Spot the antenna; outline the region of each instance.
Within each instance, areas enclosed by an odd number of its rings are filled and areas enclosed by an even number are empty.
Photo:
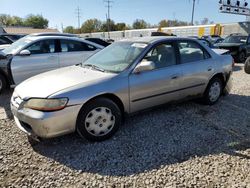
[[[106,6],[108,10],[108,12],[106,15],[107,23],[108,35],[109,40],[110,38],[110,19],[111,21],[110,16],[110,9],[112,8],[111,4],[114,2],[111,0],[104,0],[104,3],[106,4],[105,8]]]

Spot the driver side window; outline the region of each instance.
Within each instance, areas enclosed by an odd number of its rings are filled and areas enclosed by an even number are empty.
[[[161,44],[155,47],[149,52],[147,54],[144,58],[143,61],[150,61],[154,63],[155,67],[155,69],[158,69],[168,67],[174,65],[176,65],[176,57],[174,48],[172,44]]]
[[[40,41],[36,42],[27,48],[27,50],[29,50],[31,54],[39,54],[54,53],[55,51],[55,44],[54,40],[42,40],[44,41]]]

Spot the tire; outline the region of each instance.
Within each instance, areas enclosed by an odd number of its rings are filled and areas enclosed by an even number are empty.
[[[203,98],[203,102],[208,105],[212,105],[216,103],[219,99],[222,93],[222,80],[220,78],[216,77],[212,79],[209,83],[204,94]]]
[[[78,116],[76,125],[76,129],[78,133],[81,137],[86,139],[90,141],[103,141],[109,138],[115,134],[119,128],[122,122],[122,117],[120,108],[111,100],[104,98],[98,98],[92,101],[91,101],[84,106],[83,107],[79,113]]]
[[[0,93],[1,93],[5,90],[6,86],[6,82],[5,77],[3,77],[0,73]]]
[[[246,59],[248,60],[245,61],[245,64],[244,69],[247,74],[250,74],[250,57]]]
[[[237,59],[238,59],[238,63],[244,63],[246,59],[246,53],[243,51],[241,51],[238,56]]]

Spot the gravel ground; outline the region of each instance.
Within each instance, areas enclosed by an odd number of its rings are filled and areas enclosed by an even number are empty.
[[[176,105],[167,105],[161,108],[141,113],[126,119],[125,123],[115,136],[110,140],[100,143],[90,143],[81,139],[75,134],[68,135],[41,143],[30,143],[25,135],[15,126],[9,110],[9,104],[10,92],[0,96],[0,110],[5,112],[7,118],[0,119],[0,187],[103,187],[190,187],[242,187],[250,188],[250,75],[244,74],[242,65],[236,65],[234,76],[234,86],[230,95],[221,99],[219,103],[211,107],[198,104],[194,102],[188,102]]]

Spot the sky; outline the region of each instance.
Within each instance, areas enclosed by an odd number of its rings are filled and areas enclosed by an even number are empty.
[[[78,24],[76,12],[77,5],[81,10],[81,23],[91,18],[96,18],[104,21],[106,18],[107,9],[105,6],[104,0],[0,0],[0,14],[6,14],[15,15],[23,18],[29,14],[41,14],[49,20],[49,27],[61,29],[62,23],[64,27],[71,25],[77,28]],[[116,22],[124,22],[131,25],[135,19],[143,19],[151,24],[156,24],[163,19],[176,19],[190,22],[191,20],[192,0],[113,0],[111,11],[111,18]],[[247,17],[238,15],[232,15],[219,13],[219,9],[218,0],[197,0],[194,20],[199,21],[206,17],[211,21],[218,23],[227,23],[241,21],[245,21]]]

